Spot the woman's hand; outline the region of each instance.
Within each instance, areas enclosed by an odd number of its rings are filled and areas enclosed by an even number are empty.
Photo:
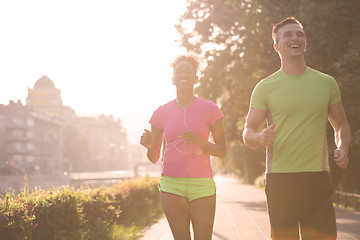
[[[144,129],[144,131],[140,139],[140,144],[147,148],[147,156],[150,161],[154,163],[158,161],[160,154],[161,147],[162,143],[163,133],[162,129],[156,128],[155,126],[151,125],[151,131]]]
[[[195,134],[193,132],[189,131],[190,132],[184,132],[179,138],[183,139],[185,144],[191,144],[195,145],[200,146],[206,142],[206,141]]]
[[[151,131],[150,131],[146,129],[144,129],[144,131],[142,135],[140,140],[140,144],[147,148],[148,149],[152,148],[153,144],[153,139]]]
[[[226,155],[227,150],[226,145],[226,141],[222,122],[222,118],[218,120],[215,123],[209,127],[213,138],[214,139],[214,143],[212,143],[198,136],[192,132],[186,132],[182,134],[182,135],[178,137],[184,139],[184,143],[196,145],[209,154],[217,157],[224,158]]]

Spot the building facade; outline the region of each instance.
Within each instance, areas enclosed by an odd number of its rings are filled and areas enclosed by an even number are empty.
[[[107,116],[101,115],[96,117],[78,117],[78,126],[82,134],[86,137],[88,144],[90,153],[90,157],[88,161],[88,165],[91,169],[90,170],[106,171],[113,170],[122,170],[129,169],[132,167],[129,161],[127,135],[125,130],[122,126],[120,119],[116,119],[112,116]]]
[[[36,81],[33,88],[28,88],[28,95],[26,99],[26,106],[32,107],[34,109],[38,111],[45,112],[46,114],[55,116],[62,119],[62,120],[71,124],[72,122],[76,121],[76,114],[74,110],[68,106],[64,106],[61,97],[61,91],[55,87],[53,81],[46,76],[42,76],[41,78]]]
[[[69,171],[97,171],[127,169],[129,165],[127,149],[127,138],[125,129],[121,126],[121,120],[101,115],[97,117],[77,117],[75,111],[71,108],[62,104],[61,92],[47,76],[43,76],[35,82],[33,89],[29,87],[25,106],[19,101],[10,101],[8,105],[0,105],[0,174],[6,175],[27,174],[63,174]],[[89,150],[87,155],[83,153],[84,149]],[[85,139],[81,143],[78,139]],[[73,134],[76,129],[77,135]]]
[[[38,112],[30,107],[23,105],[20,101],[16,102],[10,101],[8,105],[0,105],[0,169],[3,175],[13,175],[26,173],[29,174],[61,174],[63,165],[63,144],[64,140],[63,135],[64,125],[61,120],[41,112]]]

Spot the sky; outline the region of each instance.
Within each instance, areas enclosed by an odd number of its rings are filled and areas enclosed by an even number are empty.
[[[48,76],[61,91],[61,96],[64,105],[73,108],[78,116],[98,115],[103,114],[123,117],[124,127],[131,127],[138,132],[138,128],[135,124],[148,118],[155,109],[175,97],[175,89],[171,82],[172,72],[170,64],[177,55],[185,52],[176,41],[179,37],[174,26],[185,9],[185,0],[139,0],[133,1],[111,0],[0,0],[0,104],[8,104],[9,100],[21,100],[25,105],[28,88],[33,88],[36,81],[44,75]]]

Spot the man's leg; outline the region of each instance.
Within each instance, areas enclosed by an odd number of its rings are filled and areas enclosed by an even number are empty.
[[[287,174],[267,174],[266,181],[266,188],[265,188],[267,199],[268,212],[270,221],[271,229],[271,238],[278,240],[299,240],[299,211],[300,211],[298,202],[302,200],[299,198],[299,190],[296,184],[294,184],[295,175],[286,173]]]
[[[334,209],[332,201],[333,187],[330,182],[330,177],[328,172],[316,172],[314,173],[308,173],[301,181],[304,185],[304,198],[303,203],[304,205],[300,222],[301,235],[304,240],[316,239],[323,240],[332,240],[336,239],[337,232],[336,227],[336,221]]]

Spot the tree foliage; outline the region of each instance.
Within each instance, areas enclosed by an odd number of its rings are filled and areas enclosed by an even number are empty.
[[[206,66],[200,79],[200,84],[196,91],[202,97],[213,100],[219,104],[224,114],[224,124],[229,147],[228,157],[222,163],[223,168],[232,169],[251,182],[264,171],[264,149],[255,151],[244,149],[241,136],[252,90],[257,82],[280,68],[280,60],[273,48],[271,33],[272,26],[286,17],[294,16],[300,20],[304,26],[307,36],[308,48],[305,56],[307,64],[313,68],[333,76],[337,80],[341,90],[343,102],[347,113],[353,136],[350,152],[351,163],[348,170],[342,171],[333,166],[338,179],[342,186],[351,186],[351,191],[360,190],[360,186],[352,183],[360,182],[355,173],[360,170],[359,150],[360,122],[360,66],[360,35],[359,20],[360,2],[356,0],[320,0],[316,1],[306,0],[275,0],[271,1],[259,0],[187,0],[187,8],[176,26],[181,38],[181,45],[187,49],[199,53],[204,56]]]

